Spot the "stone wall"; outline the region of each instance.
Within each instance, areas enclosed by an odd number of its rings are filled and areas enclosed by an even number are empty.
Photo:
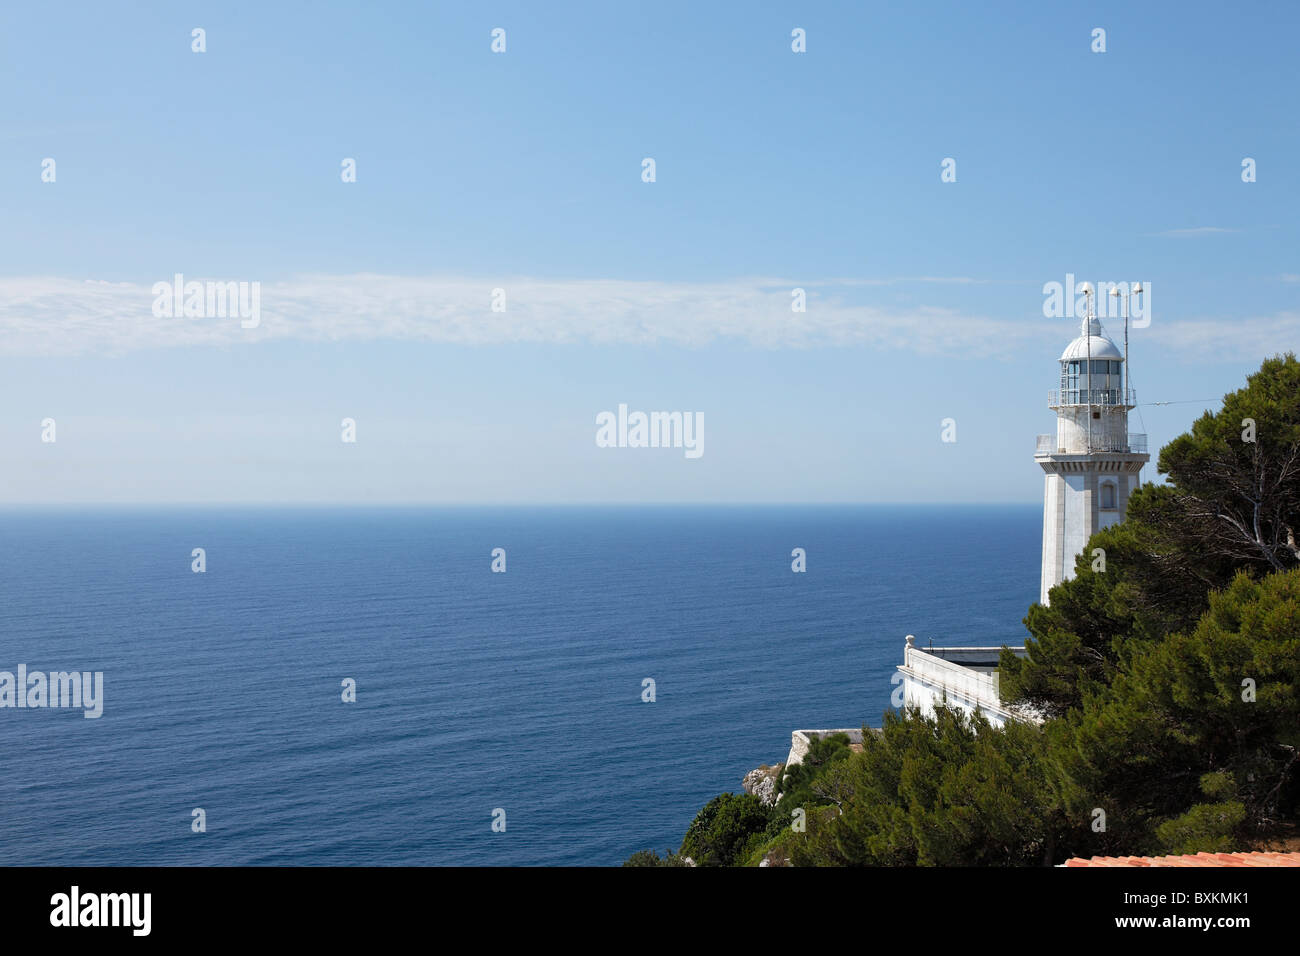
[[[853,728],[812,730],[796,730],[792,732],[791,747],[785,765],[788,767],[800,764],[809,751],[812,741],[820,737],[839,733],[846,734],[849,738],[850,744],[862,745],[862,727]]]
[[[999,677],[996,664],[1001,647],[939,647],[924,649],[914,645],[910,635],[904,651],[904,664],[898,668],[903,678],[903,702],[905,707],[916,707],[926,714],[932,713],[936,703],[943,701],[969,712],[978,709],[991,724],[1002,727],[1010,720],[1038,722],[1038,716],[1026,710],[1016,710],[1003,704],[999,695]],[[1025,653],[1024,646],[1011,646],[1012,652],[1022,657]]]

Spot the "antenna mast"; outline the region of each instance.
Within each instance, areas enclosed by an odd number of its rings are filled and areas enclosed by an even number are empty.
[[[1092,290],[1090,285],[1085,284],[1085,312],[1084,331],[1087,353],[1086,381],[1088,401],[1087,430],[1087,451],[1090,455],[1093,451],[1091,435],[1092,407],[1093,392],[1091,379],[1092,373],[1091,346],[1092,302]]]
[[[1125,341],[1124,386],[1127,392],[1131,379],[1131,371],[1129,365],[1129,347],[1128,336],[1129,314],[1131,310],[1127,305],[1127,296],[1126,299],[1125,329],[1124,334]],[[1140,296],[1144,290],[1140,281],[1135,283],[1131,291],[1132,296]],[[1127,395],[1125,395],[1125,417],[1126,437],[1129,424],[1128,420]],[[1141,475],[1142,469],[1139,465],[1138,480],[1138,486],[1141,487]],[[1134,400],[1136,405],[1136,396]]]
[[[1118,286],[1113,284],[1109,294],[1115,298],[1121,310],[1124,323],[1124,347],[1123,370],[1120,385],[1119,404],[1123,407],[1124,413],[1123,421],[1124,427],[1125,446],[1126,450],[1132,449],[1128,442],[1129,427],[1128,414],[1129,409],[1127,395],[1129,388],[1129,359],[1128,336],[1129,308],[1128,300],[1130,293],[1127,284],[1122,294]],[[1140,290],[1140,283],[1136,283],[1135,288]]]

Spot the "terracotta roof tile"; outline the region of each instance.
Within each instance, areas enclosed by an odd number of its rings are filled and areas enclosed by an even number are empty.
[[[1199,853],[1192,855],[1175,855],[1155,857],[1109,857],[1073,858],[1060,865],[1066,867],[1300,867],[1300,852],[1286,852],[1260,851],[1259,852]]]

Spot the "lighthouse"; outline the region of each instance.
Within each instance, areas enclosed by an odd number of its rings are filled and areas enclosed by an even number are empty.
[[[1095,312],[1091,287],[1083,287],[1087,305],[1078,335],[1059,358],[1059,388],[1049,392],[1049,407],[1058,415],[1055,435],[1038,435],[1034,459],[1045,473],[1040,603],[1047,605],[1050,588],[1074,576],[1075,558],[1084,550],[1092,533],[1121,521],[1130,495],[1138,486],[1141,468],[1148,462],[1146,435],[1128,433],[1128,413],[1136,404],[1135,392],[1129,387],[1126,320],[1123,353],[1106,334]]]

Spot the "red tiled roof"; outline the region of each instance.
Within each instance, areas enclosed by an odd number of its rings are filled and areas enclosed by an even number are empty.
[[[1107,857],[1073,858],[1060,865],[1067,867],[1300,867],[1300,852],[1262,852],[1213,853],[1199,853],[1192,855],[1177,855],[1154,857]]]

